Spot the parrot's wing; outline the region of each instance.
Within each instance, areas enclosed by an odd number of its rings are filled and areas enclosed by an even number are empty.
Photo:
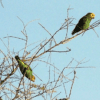
[[[27,64],[25,63],[24,63],[27,67],[27,69],[32,71],[31,67]]]
[[[87,17],[85,16],[81,18],[76,26],[72,32],[72,36],[73,35],[78,32],[84,29],[83,28],[83,27],[87,20]]]
[[[87,18],[87,17],[85,16],[81,18],[76,26],[80,28],[85,25],[83,24],[86,24]],[[81,30],[82,30],[82,29],[81,28]]]

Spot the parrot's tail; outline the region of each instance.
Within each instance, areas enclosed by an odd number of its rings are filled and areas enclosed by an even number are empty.
[[[72,34],[73,36],[75,33],[73,29]]]
[[[17,60],[20,60],[19,56],[15,56],[16,61]]]

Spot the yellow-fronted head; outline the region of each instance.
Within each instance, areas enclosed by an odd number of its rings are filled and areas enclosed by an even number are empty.
[[[35,82],[35,76],[32,75],[31,80],[31,81]]]
[[[95,14],[93,13],[90,14],[91,19],[94,19],[95,18]]]
[[[96,18],[95,17],[95,14],[93,13],[87,13],[86,16],[92,19]]]

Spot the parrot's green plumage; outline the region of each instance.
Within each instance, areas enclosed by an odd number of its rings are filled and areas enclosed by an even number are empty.
[[[31,70],[30,65],[29,67],[26,63],[22,62],[18,56],[15,56],[16,61],[17,60],[20,70],[23,75],[25,74],[25,76],[29,79],[34,82],[35,80],[35,76],[32,75],[32,68]]]
[[[73,31],[72,30],[72,35],[73,35],[78,32],[82,30],[84,30],[88,28],[91,21],[95,16],[95,14],[93,13],[88,13],[80,19],[78,23],[75,27]]]

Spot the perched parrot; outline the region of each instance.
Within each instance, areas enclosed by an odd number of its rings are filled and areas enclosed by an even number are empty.
[[[35,76],[32,75],[32,68],[31,70],[30,65],[29,67],[26,63],[22,62],[18,56],[15,56],[16,61],[17,60],[20,70],[23,75],[25,74],[26,77],[30,80],[34,82],[35,80]]]
[[[95,14],[93,13],[88,13],[80,19],[78,23],[75,27],[73,31],[72,30],[72,35],[73,35],[78,32],[80,31],[88,28],[90,23],[93,18],[94,20]]]

